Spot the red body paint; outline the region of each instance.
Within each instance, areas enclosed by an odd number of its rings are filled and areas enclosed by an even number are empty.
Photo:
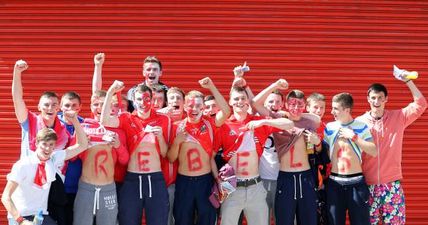
[[[105,164],[108,158],[108,152],[105,150],[101,150],[97,152],[94,159],[95,159],[95,173],[98,177],[99,173],[100,172],[102,172],[106,177],[107,175],[107,171],[104,164]]]
[[[249,175],[249,172],[247,171],[248,165],[249,167],[248,161],[244,161],[245,159],[246,158],[250,156],[250,152],[241,152],[237,153],[237,169],[241,175],[245,176]]]
[[[198,149],[194,148],[187,150],[187,158],[188,166],[188,170],[193,172],[194,171],[200,171],[202,168],[202,161]]]
[[[290,152],[290,168],[298,168],[302,167],[302,163],[300,162],[294,162],[294,151],[295,151],[294,147],[291,147]]]
[[[339,172],[340,172],[344,173],[348,171],[348,170],[351,166],[351,162],[348,158],[344,157],[343,156],[344,149],[340,148],[337,153],[338,166]]]
[[[147,158],[149,155],[150,157],[150,152],[138,152],[138,156],[137,154],[138,160],[138,166],[139,170],[145,172],[149,172],[150,170],[151,169],[147,167],[147,164],[150,162],[149,159],[144,159]]]

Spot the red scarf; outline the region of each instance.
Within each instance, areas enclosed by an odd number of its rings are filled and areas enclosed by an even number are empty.
[[[44,161],[40,161],[38,165],[34,180],[34,184],[35,184],[40,187],[42,187],[47,181],[46,172],[45,168],[46,162]]]
[[[28,111],[29,133],[29,144],[31,152],[36,150],[36,136],[38,131],[42,129],[47,127],[45,124],[41,115],[37,115],[29,111]],[[54,123],[54,125],[53,129],[57,135],[58,140],[57,138],[55,149],[65,149],[68,143],[69,139],[69,135],[66,129],[65,124],[64,126],[56,116]]]

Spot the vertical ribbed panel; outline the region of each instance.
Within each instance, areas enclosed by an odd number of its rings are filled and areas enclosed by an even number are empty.
[[[187,91],[197,87],[197,80],[209,74],[223,94],[227,94],[232,77],[232,67],[245,61],[252,67],[246,78],[255,93],[282,76],[288,80],[292,88],[298,88],[308,93],[316,90],[328,96],[328,113],[332,95],[344,91],[352,93],[356,101],[354,116],[359,115],[369,108],[365,98],[367,86],[373,82],[382,82],[388,86],[390,93],[388,108],[404,107],[412,98],[404,84],[395,80],[391,74],[393,64],[420,72],[420,78],[415,82],[424,94],[428,94],[428,2],[422,1],[347,1],[270,1],[248,0],[244,1],[154,1],[150,3],[104,4],[62,4],[54,3],[36,4],[26,0],[19,3],[0,3],[0,162],[0,191],[4,188],[6,174],[18,158],[20,135],[20,128],[14,116],[10,90],[14,61],[25,58],[31,68],[23,74],[24,97],[30,109],[35,110],[39,95],[46,90],[52,90],[61,94],[71,89],[80,93],[83,99],[83,115],[88,117],[91,81],[93,70],[93,55],[98,52],[106,52],[106,58],[103,71],[105,89],[116,79],[123,80],[128,87],[140,82],[142,61],[148,55],[155,55],[162,60],[164,68],[162,80],[170,86],[179,86]],[[428,184],[426,173],[428,161],[425,156],[428,118],[426,114],[406,130],[403,155],[408,224],[426,224],[428,217],[426,188]],[[4,209],[2,208],[1,224],[5,224]],[[327,112],[326,121],[332,120]]]

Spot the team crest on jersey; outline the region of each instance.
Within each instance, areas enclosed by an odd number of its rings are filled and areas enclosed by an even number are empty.
[[[206,125],[202,125],[200,129],[201,133],[204,133],[206,130]]]
[[[229,133],[229,136],[235,136],[238,134],[234,131],[232,129]]]

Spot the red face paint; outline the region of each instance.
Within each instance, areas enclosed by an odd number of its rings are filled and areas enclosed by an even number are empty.
[[[294,151],[295,151],[294,147],[291,147],[290,152],[290,168],[299,168],[303,166],[301,162],[294,162]]]
[[[188,169],[188,170],[192,172],[196,171],[200,171],[202,168],[202,162],[199,151],[196,149],[189,149],[187,153]]]
[[[304,112],[305,108],[305,103],[303,99],[291,98],[287,100],[287,108],[290,113],[294,116],[299,116]]]
[[[250,156],[250,152],[240,152],[238,153],[237,154],[237,172],[238,170],[240,175],[241,174],[243,176],[248,176],[249,174],[248,170],[247,172],[248,165],[249,167],[248,161],[243,161]]]
[[[343,158],[344,149],[340,148],[337,153],[338,166],[339,172],[344,173],[346,173],[348,171],[351,166],[351,162],[348,158],[344,157]]]
[[[100,172],[107,176],[107,171],[104,164],[105,164],[108,158],[108,152],[105,150],[100,150],[102,151],[98,151],[95,156],[95,168],[94,168],[96,176],[98,176]]]
[[[198,97],[199,98],[190,98],[187,100],[186,101],[185,110],[187,113],[188,117],[192,120],[200,120],[198,119],[202,116],[203,108],[203,101],[202,99]]]
[[[146,159],[150,156],[150,152],[138,152],[137,158],[138,160],[138,166],[139,170],[145,172],[149,172],[150,170],[150,168],[146,166],[150,163],[149,159]]]

